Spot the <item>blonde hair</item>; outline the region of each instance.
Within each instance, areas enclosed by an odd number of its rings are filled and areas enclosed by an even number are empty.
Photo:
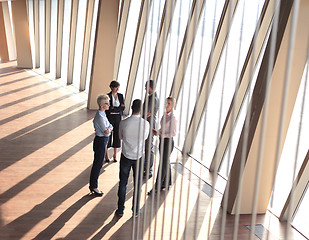
[[[99,96],[98,94],[97,101],[98,106],[100,109],[100,105],[104,102],[102,101],[107,101],[105,100],[109,101],[110,99],[108,95],[104,94],[100,94]]]
[[[176,99],[174,97],[170,96],[165,99],[167,100],[171,100],[172,101],[172,105],[173,109],[175,109],[176,103]]]

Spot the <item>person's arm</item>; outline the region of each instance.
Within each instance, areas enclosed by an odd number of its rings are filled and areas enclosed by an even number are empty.
[[[114,107],[112,108],[113,110],[112,112],[122,113],[124,111],[125,107],[123,95],[118,93],[118,98],[120,105],[118,107]]]
[[[177,124],[178,124],[177,120],[174,115],[173,115],[171,119],[171,135],[172,137],[176,136],[177,132]]]
[[[145,141],[148,137],[149,136],[150,126],[149,122],[145,120],[144,123],[144,129],[145,133],[144,135],[144,139]]]

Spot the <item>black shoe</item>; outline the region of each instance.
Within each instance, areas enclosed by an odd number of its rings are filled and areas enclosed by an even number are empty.
[[[122,217],[123,216],[123,212],[121,212],[117,209],[115,212],[115,215],[119,217]]]
[[[105,159],[105,162],[108,163],[110,162],[110,159]]]
[[[89,187],[91,194],[92,192],[95,196],[102,197],[104,193],[101,191],[97,189],[93,189]]]

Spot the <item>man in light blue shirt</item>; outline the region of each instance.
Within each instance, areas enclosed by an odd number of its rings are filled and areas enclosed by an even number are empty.
[[[142,162],[142,158],[144,150],[144,145],[145,141],[148,137],[150,127],[148,122],[140,116],[141,108],[141,100],[137,99],[132,102],[132,115],[128,118],[120,122],[119,131],[119,136],[122,141],[122,150],[120,162],[119,180],[118,197],[118,208],[115,214],[121,217],[123,215],[127,184],[131,167],[133,171],[134,184],[134,190],[132,206],[133,216],[138,216],[140,212],[139,207],[140,192],[142,177],[141,170]],[[138,189],[135,189],[136,185]],[[136,196],[136,202],[135,199],[135,194]]]

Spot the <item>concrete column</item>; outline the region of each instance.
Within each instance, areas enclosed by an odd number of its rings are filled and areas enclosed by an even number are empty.
[[[3,2],[0,4],[2,9],[0,12],[1,15],[0,20],[0,22],[2,18],[3,22],[1,23],[1,31],[0,36],[4,36],[0,38],[0,41],[4,42],[0,43],[1,47],[0,51],[2,51],[1,56],[2,60],[16,60],[16,49],[14,36],[11,22],[11,18],[9,10],[8,2]]]
[[[57,15],[57,34],[56,53],[56,77],[57,79],[61,77],[61,71],[62,55],[62,51],[63,33],[63,26],[64,8],[64,0],[58,0]]]
[[[110,91],[109,84],[113,79],[115,52],[117,37],[118,15],[119,1],[111,0],[103,0],[99,2],[98,14],[97,27],[95,41],[93,61],[92,71],[89,90],[88,99],[88,109],[96,109],[97,107],[96,99],[98,94],[105,93],[105,94]]]
[[[26,0],[20,0],[11,2],[14,29],[16,45],[17,57],[17,67],[20,68],[33,68],[31,50],[30,41],[29,26],[27,6]]]
[[[51,0],[45,0],[45,73],[49,73],[50,71],[50,49],[51,31]]]
[[[7,42],[5,28],[4,16],[3,15],[2,3],[0,3],[0,58],[2,61],[4,60],[8,61],[9,60],[9,56]]]

